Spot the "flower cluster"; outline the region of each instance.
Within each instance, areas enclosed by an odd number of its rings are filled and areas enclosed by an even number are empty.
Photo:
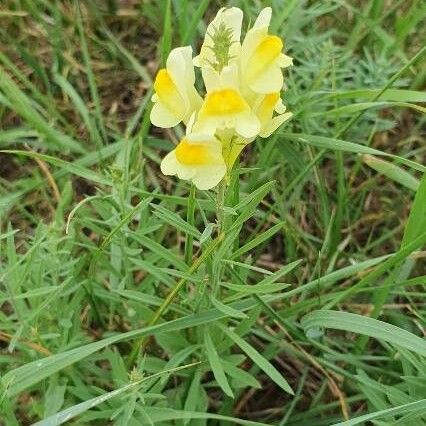
[[[154,83],[153,108],[151,114],[151,122],[158,127],[167,128],[175,126],[182,122],[186,125],[186,135],[172,152],[163,159],[160,170],[166,175],[177,175],[180,179],[191,180],[198,189],[206,190],[215,187],[233,167],[234,162],[245,146],[258,136],[269,137],[292,113],[286,113],[280,94],[284,84],[282,69],[292,64],[292,59],[282,53],[284,43],[278,36],[269,34],[269,27],[272,11],[269,7],[262,10],[252,28],[248,30],[243,42],[240,41],[243,13],[240,8],[221,8],[209,26],[199,55],[193,58],[191,46],[175,48],[171,51],[166,63],[166,68],[159,70]],[[194,65],[200,68],[206,91],[204,98],[200,96],[195,87]]]

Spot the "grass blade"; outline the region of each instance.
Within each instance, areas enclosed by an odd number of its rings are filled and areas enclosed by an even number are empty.
[[[368,317],[363,316],[356,314],[344,312],[327,310],[319,310],[306,315],[302,320],[302,325],[306,331],[314,327],[321,327],[348,331],[365,335],[379,339],[407,349],[420,355],[426,356],[426,340],[423,339],[399,327]]]

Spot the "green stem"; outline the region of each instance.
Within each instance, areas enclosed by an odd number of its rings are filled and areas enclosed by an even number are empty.
[[[218,231],[218,235],[224,235],[225,215],[224,206],[225,208],[226,183],[226,179],[223,179],[220,183],[218,187],[217,197],[216,202],[216,212]],[[213,270],[211,295],[216,298],[219,291],[219,289],[222,271],[222,266],[220,261],[217,257],[213,261]],[[209,300],[209,306],[212,301]]]
[[[195,203],[196,187],[192,183],[190,190],[188,201],[187,210],[187,223],[193,226],[195,219]],[[191,264],[193,255],[193,235],[187,233],[185,244],[185,262],[189,265]]]
[[[216,204],[216,211],[218,230],[218,235],[222,232],[224,227],[225,213],[224,209],[225,205],[225,201],[226,183],[224,178],[220,183],[218,187],[217,197]]]
[[[165,312],[186,282],[188,278],[183,278],[177,282],[175,286],[170,292],[156,311],[154,315],[147,325],[147,327],[155,325]],[[207,259],[214,251],[224,238],[224,234],[219,234],[217,238],[213,240],[210,244],[196,260],[191,265],[187,272],[187,276],[191,276]],[[139,352],[143,351],[148,341],[148,337],[144,337],[135,343],[129,356],[128,363],[129,367],[134,364],[137,359]]]

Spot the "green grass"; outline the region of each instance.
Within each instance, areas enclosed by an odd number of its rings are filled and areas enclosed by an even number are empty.
[[[424,128],[425,78],[425,3],[420,0],[234,1],[196,0],[126,1],[3,0],[0,9],[0,424],[11,425],[208,425],[415,425],[426,424],[426,352],[424,336],[425,301],[426,189]],[[222,232],[216,226],[216,193],[197,191],[186,182],[161,175],[158,163],[182,133],[180,127],[166,132],[151,127],[149,119],[152,78],[172,48],[186,43],[198,48],[208,22],[222,5],[239,5],[252,23],[262,6],[273,5],[272,30],[285,39],[286,49],[296,63],[287,73],[284,101],[295,116],[268,140],[260,139],[243,151],[238,175],[225,195]]]

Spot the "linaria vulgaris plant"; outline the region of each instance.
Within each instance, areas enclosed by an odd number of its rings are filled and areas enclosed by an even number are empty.
[[[235,161],[245,146],[255,140],[257,136],[268,137],[293,114],[287,112],[280,95],[284,85],[282,69],[292,65],[292,59],[283,53],[283,42],[278,36],[269,34],[269,27],[272,11],[269,7],[263,9],[241,43],[242,10],[233,7],[220,9],[208,28],[199,55],[193,58],[191,46],[178,47],[172,50],[167,60],[166,67],[159,70],[154,83],[155,94],[152,99],[154,104],[151,114],[151,122],[158,127],[169,128],[184,122],[187,133],[174,150],[163,159],[160,170],[166,175],[176,175],[182,179],[191,181],[198,189],[207,190],[217,186],[224,178],[227,183]],[[194,65],[200,69],[206,92],[203,98],[196,90]]]

